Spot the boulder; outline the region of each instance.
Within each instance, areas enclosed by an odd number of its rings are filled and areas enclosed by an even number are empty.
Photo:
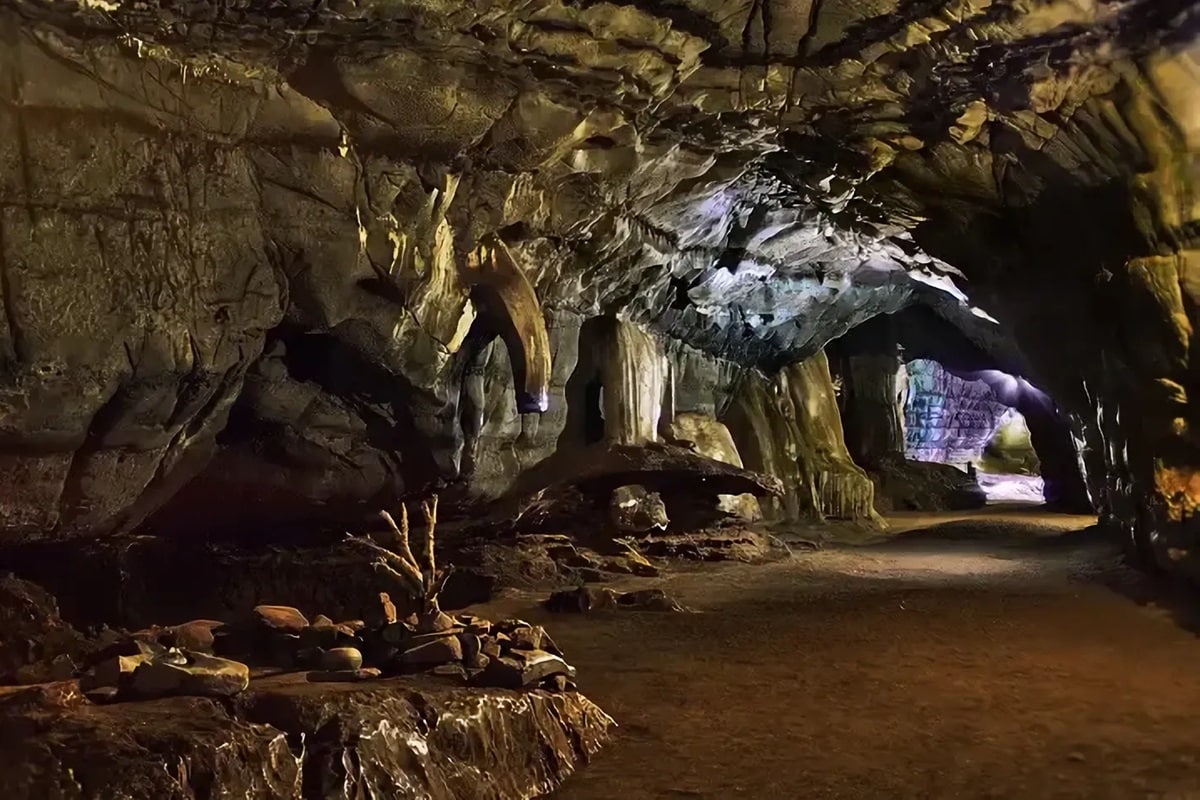
[[[154,656],[150,654],[139,654],[135,655],[116,655],[103,659],[80,678],[80,689],[86,693],[105,687],[109,687],[116,690],[128,685],[129,680],[136,669],[144,663],[149,662]]]
[[[584,613],[597,610],[616,608],[617,603],[617,593],[607,588],[582,587],[577,589],[554,592],[544,603],[546,609],[555,613],[570,612]]]
[[[225,624],[215,620],[195,620],[168,628],[160,635],[159,640],[164,645],[194,652],[211,654],[214,646],[214,631]]]
[[[613,492],[609,502],[610,518],[614,527],[619,531],[635,533],[643,533],[653,530],[666,530],[670,522],[662,497],[656,492],[650,492],[641,484],[617,487]]]
[[[454,635],[447,635],[426,641],[402,652],[399,657],[400,663],[406,667],[419,668],[430,668],[443,664],[462,661],[463,649],[458,637]]]
[[[351,647],[341,647],[321,652],[319,660],[320,669],[327,671],[356,671],[362,666],[363,657],[360,651]]]
[[[129,681],[129,695],[143,699],[173,695],[212,696],[232,696],[245,690],[249,684],[250,675],[248,666],[237,661],[201,654],[181,654],[184,658],[169,658],[161,656],[143,661],[135,668]]]
[[[255,607],[253,613],[254,619],[260,627],[276,632],[299,635],[303,630],[309,626],[309,622],[298,609],[286,606],[260,605]]]

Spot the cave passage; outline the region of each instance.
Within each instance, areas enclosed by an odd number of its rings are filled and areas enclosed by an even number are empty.
[[[985,376],[961,376],[930,359],[914,359],[902,365],[897,383],[904,387],[901,396],[905,457],[912,461],[947,464],[963,470],[974,477],[990,503],[1017,502],[1040,504],[1045,500],[1041,466],[1031,440],[1028,426],[1021,412],[1002,400],[991,384],[1016,383],[1015,379],[993,370]]]
[[[1167,620],[1156,588],[1200,572],[1200,0],[400,0],[9,0],[0,4],[0,430],[0,800],[206,797],[451,800],[585,800],[693,798],[1200,798],[1195,712],[1198,617]]]

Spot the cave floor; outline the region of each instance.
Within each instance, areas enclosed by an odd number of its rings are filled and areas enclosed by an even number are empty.
[[[488,604],[545,623],[580,672],[580,687],[621,723],[615,741],[555,796],[571,800],[638,800],[642,798],[1079,798],[1200,797],[1199,642],[1180,609],[1188,599],[1122,566],[1115,548],[1084,529],[1094,520],[1021,510],[990,509],[958,515],[895,515],[892,539],[886,543],[830,549],[767,565],[706,565],[654,582],[700,613],[619,612],[553,617],[536,608],[532,596],[513,595]]]

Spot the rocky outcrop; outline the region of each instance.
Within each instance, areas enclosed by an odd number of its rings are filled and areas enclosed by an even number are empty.
[[[687,444],[698,454],[738,467],[744,466],[736,445],[728,428],[715,418],[693,412],[685,412],[674,416],[669,426],[670,441]],[[761,509],[755,495],[746,493],[737,495],[724,495],[719,497],[718,509],[747,521],[753,521],[761,518]]]
[[[253,681],[250,689],[225,705],[209,698],[179,697],[112,706],[87,705],[69,683],[50,703],[40,689],[0,696],[0,739],[6,743],[0,758],[0,789],[14,797],[83,798],[117,795],[184,800],[213,794],[276,798],[381,796],[501,800],[538,796],[550,792],[604,743],[613,722],[579,693],[519,692],[495,689],[466,690],[435,682],[307,683],[300,674]]]
[[[769,516],[789,518],[825,518],[876,520],[872,485],[865,472],[851,460],[842,436],[840,415],[826,357],[821,353],[801,363],[789,366],[772,379],[747,370],[734,391],[724,416],[748,468],[781,477],[785,491],[781,499],[763,506]]]

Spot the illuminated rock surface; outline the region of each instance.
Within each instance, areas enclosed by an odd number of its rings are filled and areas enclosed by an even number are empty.
[[[905,423],[905,456],[911,460],[928,461],[964,466],[969,462],[978,466],[984,450],[997,432],[1009,408],[999,401],[984,382],[963,380],[945,370],[935,362],[917,360],[906,364],[908,383],[904,407]]]
[[[505,800],[538,796],[553,790],[606,741],[612,720],[580,694],[454,688],[431,679],[378,681],[366,683],[304,683],[303,674],[253,680],[250,689],[230,702],[183,697],[108,706],[90,705],[66,683],[0,694],[0,789],[11,797],[70,798],[113,796],[177,799],[220,796],[287,798],[341,798],[384,797],[444,800]]]
[[[469,490],[496,495],[558,444],[540,424],[572,409],[552,410],[579,354],[574,320],[608,312],[643,325],[666,355],[685,345],[723,358],[722,375],[757,366],[770,382],[861,321],[916,304],[929,307],[1006,366],[1048,392],[1074,426],[1095,503],[1147,552],[1167,546],[1190,553],[1190,520],[1200,501],[1194,359],[1197,232],[1196,5],[1186,0],[1077,1],[736,3],[443,2],[257,3],[13,0],[2,13],[0,336],[0,532],[6,540],[79,537],[133,529],[153,515],[155,529],[337,526],[365,506],[426,490],[467,470]],[[1058,443],[1061,464],[1070,464],[1075,444]]]

